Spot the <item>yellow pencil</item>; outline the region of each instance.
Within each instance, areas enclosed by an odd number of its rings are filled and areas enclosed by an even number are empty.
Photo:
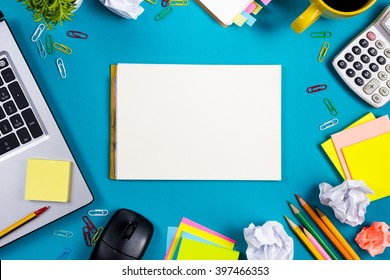
[[[298,237],[301,241],[315,258],[315,259],[320,260],[324,260],[324,258],[309,240],[300,228],[286,216],[284,216],[287,221],[289,224],[289,225],[293,231]]]
[[[338,240],[341,244],[348,252],[353,258],[355,260],[360,260],[360,258],[350,245],[345,239],[342,235],[330,220],[320,209],[316,208],[315,209],[316,211],[321,220],[322,220],[329,229]]]

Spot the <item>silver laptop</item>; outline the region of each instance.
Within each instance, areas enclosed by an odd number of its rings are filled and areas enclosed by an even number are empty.
[[[1,180],[0,187],[0,232],[29,214],[45,206],[49,206],[49,209],[37,217],[0,238],[0,247],[1,247],[70,213],[88,204],[93,201],[93,197],[87,184],[38,86],[4,17],[0,11],[0,176]],[[30,158],[72,161],[70,193],[68,202],[52,202],[24,200],[27,160]]]

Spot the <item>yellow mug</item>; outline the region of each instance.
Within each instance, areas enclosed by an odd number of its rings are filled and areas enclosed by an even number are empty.
[[[339,19],[351,17],[359,14],[365,11],[371,7],[377,0],[310,0],[311,3],[307,9],[291,24],[291,28],[297,33],[301,33],[312,24],[321,16],[331,19]]]

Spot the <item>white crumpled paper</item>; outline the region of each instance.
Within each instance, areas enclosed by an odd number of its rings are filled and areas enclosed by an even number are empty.
[[[137,18],[144,10],[139,4],[144,1],[142,0],[99,0],[104,6],[113,12],[122,17],[129,19],[137,19]]]
[[[248,227],[244,229],[244,237],[248,245],[246,252],[247,258],[249,260],[293,260],[293,239],[289,236],[287,234],[281,224],[275,221],[268,221],[262,226],[255,226],[252,222]]]
[[[333,187],[327,183],[324,182],[319,185],[320,192],[319,197],[321,203],[332,208],[337,219],[341,222],[353,226],[361,225],[364,221],[364,216],[366,212],[366,208],[370,203],[370,201],[366,194],[373,194],[373,191],[361,180],[347,180],[335,187]]]

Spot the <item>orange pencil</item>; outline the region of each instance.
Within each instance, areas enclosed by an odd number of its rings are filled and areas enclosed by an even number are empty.
[[[342,235],[330,220],[321,210],[316,207],[315,209],[317,213],[320,218],[326,225],[333,234],[339,241],[342,245],[349,253],[355,260],[360,260],[360,258],[350,245],[345,239]]]
[[[344,257],[344,258],[348,260],[352,260],[354,259],[333,234],[328,228],[325,224],[318,216],[314,211],[309,204],[298,195],[296,193],[296,196],[299,202],[307,213],[317,225],[329,239],[333,244],[340,252]]]

